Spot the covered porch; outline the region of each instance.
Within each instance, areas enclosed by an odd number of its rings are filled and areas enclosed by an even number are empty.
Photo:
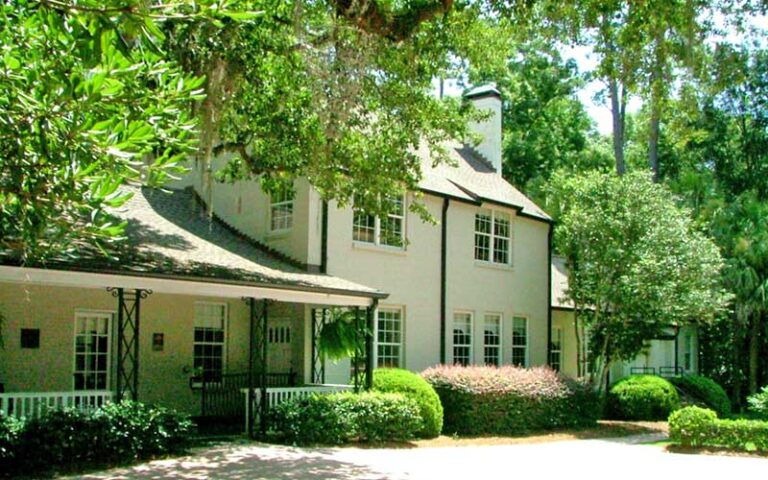
[[[232,412],[243,421],[249,408],[259,421],[248,423],[251,435],[266,429],[266,409],[286,396],[285,389],[308,393],[324,383],[324,364],[318,337],[331,309],[342,308],[355,312],[355,326],[361,337],[351,389],[365,388],[370,382],[373,312],[382,292],[332,276],[312,272],[261,247],[200,212],[191,193],[140,190],[119,214],[129,222],[126,248],[110,259],[97,252],[83,252],[82,258],[57,260],[44,266],[22,266],[10,259],[0,257],[0,307],[6,319],[3,331],[6,347],[0,351],[0,410],[13,415],[33,416],[55,407],[95,408],[107,401],[130,399],[173,407],[196,416],[215,418]]]

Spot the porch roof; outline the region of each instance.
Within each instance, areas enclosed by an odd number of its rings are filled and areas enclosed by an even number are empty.
[[[93,248],[83,248],[77,258],[58,258],[41,265],[27,265],[22,267],[11,259],[0,255],[0,281],[31,281],[39,283],[92,287],[106,286],[151,289],[157,292],[239,297],[246,296],[304,303],[347,305],[368,305],[373,299],[386,297],[387,293],[337,277],[310,272],[237,233],[205,213],[190,190],[170,191],[134,187],[132,198],[113,214],[127,222],[125,237],[108,256]]]

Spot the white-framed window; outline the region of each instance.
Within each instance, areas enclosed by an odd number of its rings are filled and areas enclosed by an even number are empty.
[[[195,302],[194,323],[193,366],[198,377],[208,382],[215,382],[220,381],[224,372],[226,315],[227,317],[227,305],[223,303]]]
[[[109,388],[110,356],[110,335],[112,319],[112,314],[108,312],[100,312],[80,311],[75,314],[75,330],[74,334],[75,350],[74,379],[74,390],[104,390]]]
[[[512,332],[512,364],[517,366],[524,367],[528,366],[528,320],[526,317],[518,316],[513,317]]]
[[[684,347],[683,354],[683,364],[684,370],[689,371],[693,368],[693,338],[691,334],[684,334],[684,339],[683,343]]]
[[[353,218],[353,240],[359,242],[392,247],[401,248],[405,246],[405,203],[404,196],[400,195],[395,195],[386,197],[386,200],[389,204],[389,213],[383,218],[373,215],[368,214],[359,209],[354,209]]]
[[[473,320],[471,312],[455,312],[453,322],[453,363],[466,366],[472,363],[472,328]]]
[[[562,329],[559,327],[553,327],[552,332],[552,336],[550,350],[550,367],[555,371],[560,372],[562,367]]]
[[[487,209],[482,209],[475,214],[475,239],[474,258],[479,261],[507,265],[511,264],[511,218],[509,214],[503,212]]]
[[[292,185],[281,189],[270,196],[270,231],[281,231],[291,229],[293,225],[293,213],[295,192]]]
[[[379,307],[377,311],[376,340],[377,338],[377,366],[384,368],[401,368],[402,358],[403,328],[403,311],[399,308],[391,308]]]
[[[486,313],[484,317],[484,362],[486,365],[497,366],[501,365],[501,336],[502,315],[494,313]]]

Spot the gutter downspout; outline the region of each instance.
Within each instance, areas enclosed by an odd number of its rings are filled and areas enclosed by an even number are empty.
[[[321,258],[320,273],[327,274],[328,264],[328,202],[324,199],[322,203],[321,232]]]
[[[546,365],[551,366],[552,327],[552,248],[553,224],[549,224],[548,235],[548,264],[547,297],[547,346],[546,353],[547,351]]]
[[[440,302],[441,306],[440,319],[440,364],[446,364],[446,335],[447,331],[446,327],[447,291],[447,215],[450,201],[447,197],[443,199],[441,226],[441,267]]]

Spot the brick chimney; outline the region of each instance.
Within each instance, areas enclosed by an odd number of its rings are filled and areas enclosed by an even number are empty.
[[[490,163],[500,176],[502,169],[502,104],[501,95],[494,84],[487,84],[470,89],[463,97],[473,103],[474,107],[483,112],[490,111],[490,116],[482,122],[470,122],[469,126],[472,131],[482,136],[480,143],[476,145],[470,145],[472,149]]]

